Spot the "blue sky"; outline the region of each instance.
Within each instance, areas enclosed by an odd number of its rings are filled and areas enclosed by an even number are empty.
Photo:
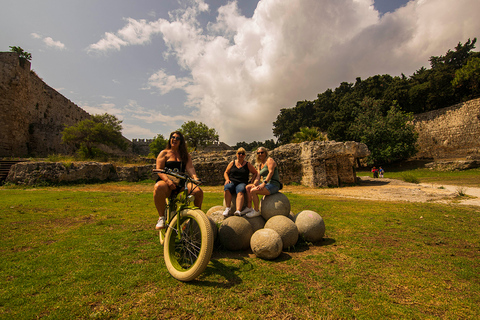
[[[128,138],[152,138],[158,134],[167,135],[188,120],[200,121],[217,130],[221,140],[231,145],[241,141],[273,139],[272,124],[281,109],[292,107],[300,100],[312,100],[328,88],[335,88],[343,81],[354,82],[356,77],[366,78],[375,74],[410,75],[421,67],[429,65],[428,60],[431,55],[442,55],[458,43],[480,35],[480,0],[414,0],[410,1],[334,0],[255,0],[230,1],[222,0],[88,0],[0,0],[0,51],[9,51],[9,46],[20,46],[33,55],[32,68],[45,82],[91,114],[108,113],[115,115],[123,121],[123,134]]]

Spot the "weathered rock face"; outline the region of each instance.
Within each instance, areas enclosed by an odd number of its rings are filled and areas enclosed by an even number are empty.
[[[345,184],[351,184],[356,182],[356,176],[355,169],[356,159],[361,159],[371,154],[365,144],[354,142],[342,142],[328,141],[324,142],[315,141],[311,142],[305,142],[298,144],[289,144],[281,146],[269,152],[269,155],[276,160],[280,173],[280,177],[283,184],[296,183],[312,187],[335,186],[339,186]],[[192,153],[192,157],[197,174],[209,185],[220,185],[224,183],[223,173],[229,162],[235,159],[235,151],[222,151],[224,152],[204,153]],[[251,152],[247,152],[247,160],[254,164],[256,155]]]
[[[32,185],[44,183],[51,183],[53,184],[75,182],[120,181],[137,181],[147,179],[154,179],[155,177],[152,171],[155,165],[150,165],[131,167],[117,167],[110,163],[82,162],[72,163],[68,165],[58,162],[22,162],[12,166],[6,181],[10,183]]]
[[[281,179],[284,184],[293,182],[311,187],[336,186],[355,183],[356,179],[355,166],[356,159],[365,157],[370,153],[364,144],[353,142],[330,142],[306,142],[299,144],[291,144],[282,146],[270,152],[270,156],[274,158],[278,164]],[[111,164],[88,162],[81,162],[68,164],[47,162],[24,162],[16,164],[12,167],[6,181],[17,184],[37,184],[43,182],[54,183],[84,181],[137,181],[147,179],[156,179],[157,175],[153,174],[154,164],[139,166],[115,166]],[[205,185],[224,185],[223,174],[229,162],[235,158],[235,151],[218,151],[220,152],[203,153],[193,152],[192,157],[197,174],[203,181]],[[255,164],[255,154],[250,152],[247,160]]]

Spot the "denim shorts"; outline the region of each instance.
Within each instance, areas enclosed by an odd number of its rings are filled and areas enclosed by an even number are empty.
[[[246,193],[246,184],[244,183],[240,183],[236,184],[232,182],[230,182],[224,186],[224,191],[228,191],[227,190],[233,195],[240,193]]]
[[[265,187],[270,193],[271,194],[277,193],[279,191],[279,187],[275,184],[273,183],[269,183],[265,185]]]

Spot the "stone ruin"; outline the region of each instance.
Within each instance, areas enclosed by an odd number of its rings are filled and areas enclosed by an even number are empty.
[[[295,183],[311,187],[341,186],[356,183],[356,165],[358,160],[369,155],[369,151],[365,144],[355,142],[315,141],[284,145],[275,149],[268,154],[277,161],[282,183],[287,184]],[[81,162],[66,163],[58,162],[20,162],[11,167],[6,182],[31,185],[47,182],[54,184],[67,182],[73,183],[77,181],[87,182],[118,181],[136,181],[157,178],[152,172],[155,166],[154,164],[138,166],[117,166],[109,163]],[[224,182],[223,174],[229,162],[235,159],[236,150],[228,151],[206,152],[193,152],[192,157],[197,174],[203,181],[205,185],[221,186]],[[249,151],[247,160],[255,164],[256,153]]]

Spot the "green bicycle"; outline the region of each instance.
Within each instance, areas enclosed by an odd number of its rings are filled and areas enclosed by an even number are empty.
[[[166,168],[164,169],[154,169],[153,172],[158,173],[163,173],[172,176],[185,182],[185,188],[179,193],[172,192],[171,196],[168,198],[165,210],[165,228],[159,231],[160,242],[164,247],[164,255],[165,263],[170,274],[175,278],[181,281],[190,281],[194,279],[205,270],[210,260],[213,251],[214,239],[212,228],[208,218],[202,211],[193,205],[194,196],[189,192],[187,187],[190,182],[194,185],[193,191],[201,182],[190,178],[187,174]]]

